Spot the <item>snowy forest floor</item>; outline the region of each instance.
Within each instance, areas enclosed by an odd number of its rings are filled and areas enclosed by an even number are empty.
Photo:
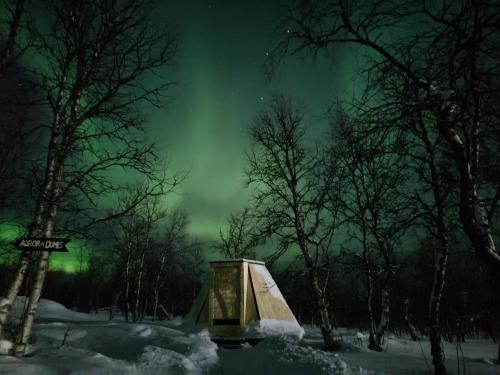
[[[0,374],[46,375],[51,374],[264,374],[432,374],[432,365],[428,341],[413,342],[404,337],[389,336],[384,352],[377,353],[366,349],[366,336],[354,330],[342,329],[337,331],[344,341],[344,349],[335,353],[327,353],[320,350],[322,341],[319,328],[305,327],[306,333],[302,340],[280,337],[266,339],[255,346],[247,346],[241,349],[228,349],[219,347],[208,338],[206,331],[192,333],[183,327],[181,318],[169,321],[131,323],[121,320],[108,321],[107,315],[76,313],[53,301],[41,300],[34,332],[36,338],[29,355],[23,358],[0,355]],[[445,343],[446,365],[451,374],[485,374],[500,374],[500,366],[493,364],[497,346],[490,340],[468,340],[462,344],[457,356],[457,345]],[[13,315],[19,315],[23,300],[18,298]],[[0,351],[6,351],[10,343],[3,340],[0,344]]]

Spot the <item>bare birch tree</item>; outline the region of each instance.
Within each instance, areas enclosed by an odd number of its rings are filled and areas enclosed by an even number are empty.
[[[269,61],[270,73],[286,54],[302,52],[316,56],[322,49],[332,52],[335,45],[348,44],[358,46],[367,52],[368,77],[378,76],[383,79],[388,68],[397,72],[403,81],[409,82],[417,90],[422,110],[433,116],[432,126],[448,145],[451,160],[456,164],[455,174],[458,182],[460,217],[463,228],[479,261],[496,276],[500,269],[500,256],[494,243],[490,212],[495,211],[499,197],[498,182],[488,189],[481,185],[483,164],[491,147],[484,146],[496,142],[491,122],[495,117],[491,110],[498,101],[498,39],[500,16],[496,2],[478,1],[397,2],[386,0],[368,3],[354,0],[336,0],[321,2],[307,1],[298,1],[289,7],[284,22],[287,38],[279,44]],[[500,309],[500,295],[496,292],[497,314]],[[432,64],[423,67],[422,60]],[[438,365],[434,372],[442,373]],[[398,40],[390,34],[402,36]],[[403,29],[410,32],[398,34]],[[500,363],[500,345],[498,359]],[[497,283],[495,290],[500,290]]]
[[[399,158],[405,158],[404,168],[407,174],[411,172],[413,183],[406,187],[408,200],[412,201],[413,209],[419,220],[415,220],[414,225],[424,229],[435,240],[432,285],[429,295],[428,313],[430,324],[429,335],[431,346],[431,352],[436,372],[445,373],[444,354],[441,341],[440,314],[441,300],[444,293],[446,269],[449,250],[448,237],[450,222],[448,211],[450,200],[454,191],[453,182],[448,171],[454,168],[446,162],[445,151],[443,141],[436,129],[427,125],[433,119],[424,113],[417,98],[410,99],[414,93],[411,88],[403,81],[394,76],[390,70],[386,69],[383,80],[372,80],[369,90],[377,93],[378,105],[357,102],[358,110],[362,112],[364,117],[375,119],[380,123],[390,124],[389,128],[394,132],[399,132],[400,147],[394,155]]]
[[[449,235],[451,228],[449,208],[453,190],[452,182],[448,176],[449,165],[443,162],[444,154],[442,138],[432,127],[428,127],[425,122],[429,121],[421,111],[411,111],[405,111],[406,122],[413,136],[407,140],[412,145],[406,149],[410,157],[415,161],[411,166],[419,178],[413,197],[416,205],[421,212],[422,218],[421,224],[429,235],[435,240],[436,246],[432,248],[434,257],[432,283],[429,298],[429,306],[428,311],[430,323],[429,338],[431,346],[431,353],[436,373],[443,374],[447,372],[445,365],[444,350],[442,342],[440,315],[442,299],[446,281],[446,275],[449,252]]]
[[[304,1],[289,10],[288,26],[292,26],[290,37],[277,48],[277,54],[308,49],[315,51],[332,47],[337,43],[354,43],[376,52],[379,58],[376,62],[379,69],[389,66],[396,70],[405,79],[421,90],[421,101],[435,118],[434,125],[449,146],[457,166],[457,172],[460,179],[460,213],[465,232],[469,237],[479,259],[494,270],[500,265],[500,259],[491,236],[490,224],[475,184],[478,165],[480,158],[477,129],[481,125],[480,111],[492,98],[488,92],[479,90],[477,86],[486,85],[485,77],[497,75],[493,61],[496,57],[490,44],[499,31],[495,28],[499,15],[492,2],[460,2],[454,7],[432,6],[426,3],[403,3],[396,7],[389,1],[382,1],[363,6],[353,1],[331,1],[320,4],[310,1]],[[429,50],[439,59],[433,61],[442,71],[431,70],[431,74],[423,75],[418,67],[419,58],[412,56],[411,60],[399,55],[400,46],[375,35],[375,30],[388,31],[404,22],[422,22],[422,26],[435,25],[428,36],[424,30],[406,40],[415,45],[410,53],[422,53],[424,48],[414,41],[428,38],[435,43],[431,47],[441,48],[441,56],[434,48]],[[441,46],[447,40],[457,44],[452,51]],[[476,79],[465,86],[464,77],[467,73]],[[471,42],[464,46],[458,42],[468,37]],[[476,64],[467,64],[465,58],[473,58]],[[480,94],[485,96],[481,106]],[[446,68],[452,69],[441,75]],[[461,116],[455,116],[457,109]],[[498,82],[493,78],[489,83]],[[444,87],[436,86],[440,82]]]
[[[140,320],[145,295],[149,295],[149,291],[144,292],[145,276],[147,272],[147,263],[158,243],[157,238],[158,222],[165,217],[166,213],[160,202],[160,196],[149,197],[129,211],[127,215],[117,220],[117,227],[114,233],[116,243],[115,250],[118,255],[115,263],[116,273],[120,282],[120,286],[116,292],[115,303],[122,302],[122,310],[127,321],[130,317],[133,322]],[[123,196],[120,204],[124,207],[130,207],[130,201],[134,199],[133,188],[127,194]]]
[[[169,221],[164,234],[163,233],[164,239],[159,244],[159,248],[158,255],[160,259],[155,278],[154,279],[153,289],[154,297],[152,318],[153,320],[158,316],[157,313],[160,300],[160,290],[163,286],[162,279],[165,273],[172,266],[167,262],[173,260],[179,248],[185,246],[186,229],[188,222],[187,214],[183,210],[176,209],[169,215],[168,220]]]
[[[312,291],[320,318],[320,326],[326,350],[335,350],[338,346],[334,339],[328,306],[323,286],[325,271],[329,269],[328,258],[334,229],[332,217],[326,207],[327,195],[333,192],[333,176],[329,173],[318,173],[322,163],[316,150],[307,149],[305,145],[305,127],[302,113],[289,98],[274,96],[268,110],[263,112],[257,117],[251,129],[252,150],[247,154],[249,166],[247,170],[248,183],[255,188],[253,200],[258,210],[257,217],[264,233],[275,236],[284,248],[294,247],[298,248],[306,266]]]
[[[397,134],[392,128],[384,126],[373,113],[366,119],[352,114],[348,115],[340,105],[334,119],[334,124],[332,152],[346,177],[344,181],[348,187],[342,197],[344,213],[347,217],[346,221],[356,228],[352,235],[351,245],[358,242],[362,249],[360,258],[365,274],[367,294],[367,307],[369,322],[369,349],[381,351],[385,332],[388,328],[390,316],[390,299],[396,275],[395,249],[403,242],[401,238],[410,225],[414,217],[409,207],[409,202],[403,193],[408,187],[409,177],[405,167],[405,158],[399,154],[401,145]],[[380,306],[379,323],[375,324],[375,315],[373,311],[375,283],[380,285]]]
[[[144,274],[146,271],[146,258],[152,251],[153,247],[158,246],[153,239],[158,236],[155,235],[156,223],[166,216],[166,211],[160,207],[160,203],[157,198],[146,202],[142,218],[142,226],[141,235],[137,238],[138,242],[136,245],[140,250],[140,256],[136,273],[137,273],[137,280],[135,292],[135,306],[133,310],[133,321],[142,320],[142,315],[140,311],[145,309],[140,309],[141,293],[149,295],[149,290],[145,293],[142,290],[144,282]]]
[[[42,26],[37,50],[46,63],[37,70],[47,98],[50,116],[47,156],[29,235],[33,236],[54,237],[57,215],[61,204],[71,191],[78,189],[92,203],[100,191],[108,191],[113,188],[106,176],[111,167],[130,169],[149,176],[156,158],[154,148],[143,143],[141,135],[143,123],[138,106],[142,103],[158,106],[165,104],[165,91],[172,83],[168,80],[146,81],[148,75],[170,65],[177,52],[177,38],[172,32],[154,29],[150,22],[152,9],[146,1],[125,0],[121,1],[96,0],[92,1],[66,1],[52,0],[47,8],[47,18],[53,26],[45,30]],[[15,347],[15,354],[20,356],[24,354],[42,290],[49,257],[49,252],[42,252],[38,263],[33,287]],[[9,290],[7,302],[3,304],[0,316],[6,316],[22,282],[30,254],[24,254],[21,265]]]
[[[247,207],[235,213],[230,215],[227,221],[227,229],[224,234],[223,229],[220,229],[219,236],[219,242],[213,246],[222,253],[224,257],[231,259],[248,258],[252,259],[255,258],[255,248],[259,243],[260,240],[256,232],[255,223],[255,219],[250,211]]]

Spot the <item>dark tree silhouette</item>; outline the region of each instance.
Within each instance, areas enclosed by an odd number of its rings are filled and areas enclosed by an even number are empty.
[[[32,46],[33,40],[31,32],[31,29],[25,21],[26,17],[26,6],[27,0],[4,1],[5,8],[4,9],[8,15],[7,24],[7,35],[0,35],[0,38],[3,42],[3,47],[0,52],[0,80],[4,75],[6,70],[28,50]]]
[[[368,61],[372,62],[367,68],[369,79],[384,80],[387,71],[395,72],[401,80],[412,86],[416,94],[407,99],[412,101],[433,118],[432,126],[446,142],[450,151],[450,155],[456,166],[456,180],[458,180],[460,217],[464,231],[470,240],[477,258],[496,276],[500,272],[500,255],[497,251],[491,231],[491,222],[498,203],[498,181],[485,185],[485,161],[489,159],[487,152],[493,149],[492,144],[498,143],[498,132],[495,128],[495,115],[493,109],[498,101],[499,66],[497,62],[499,53],[498,44],[500,15],[497,2],[483,1],[395,2],[391,0],[368,2],[352,0],[336,0],[320,2],[306,0],[296,2],[288,8],[284,24],[288,31],[287,38],[280,43],[269,60],[268,69],[270,73],[286,54],[303,52],[314,56],[325,49],[334,54],[335,45],[350,44],[358,46],[368,52]],[[500,293],[496,292],[497,313],[500,312]],[[495,276],[497,281],[496,290],[500,290],[499,278]],[[435,365],[436,374],[444,370]],[[398,34],[398,30],[409,31]]]
[[[226,222],[228,226],[227,231],[220,230],[219,235],[220,240],[214,246],[224,257],[230,259],[249,258],[251,259],[255,257],[255,249],[260,241],[258,234],[255,227],[255,219],[249,208],[245,208],[235,213],[230,215]]]
[[[77,189],[83,195],[89,204],[96,205],[95,197],[116,189],[107,177],[111,168],[121,168],[133,170],[149,178],[155,178],[155,147],[142,142],[143,120],[138,106],[142,103],[158,106],[165,104],[165,90],[173,84],[168,79],[147,81],[148,75],[163,67],[171,65],[177,53],[177,37],[170,31],[155,29],[150,22],[152,10],[148,2],[131,0],[115,1],[100,0],[88,1],[65,1],[53,0],[48,4],[46,17],[53,26],[47,29],[41,28],[37,51],[46,64],[39,64],[37,71],[41,85],[46,94],[50,120],[45,165],[39,179],[40,183],[29,235],[51,237],[55,235],[58,212],[64,200]],[[42,252],[37,265],[36,274],[15,348],[15,355],[22,356],[25,350],[44,283],[50,252]],[[24,253],[18,269],[0,313],[3,323],[18,292],[29,262],[29,253]],[[156,179],[157,192],[163,190],[163,181]]]
[[[390,300],[396,276],[397,265],[395,259],[395,250],[401,243],[401,238],[414,220],[414,216],[410,209],[408,200],[403,192],[408,189],[409,176],[404,156],[400,155],[401,145],[397,132],[386,126],[372,113],[366,119],[361,115],[348,115],[345,109],[339,105],[334,118],[334,128],[330,153],[336,161],[337,173],[341,173],[345,192],[342,196],[343,212],[347,221],[356,229],[351,235],[348,247],[352,250],[353,245],[357,243],[361,247],[360,264],[364,272],[367,295],[367,306],[369,325],[369,349],[381,351],[385,332],[388,328],[390,312]],[[375,315],[373,311],[373,296],[376,282],[380,285],[381,301],[381,309],[379,323],[375,324]]]
[[[334,191],[334,175],[330,173],[321,173],[322,159],[319,154],[307,149],[305,145],[305,129],[302,112],[295,106],[289,98],[274,96],[268,110],[261,113],[256,119],[251,129],[252,150],[247,154],[249,165],[247,171],[248,183],[255,188],[253,200],[257,209],[257,216],[262,232],[276,236],[284,249],[294,246],[298,247],[307,269],[312,291],[320,318],[320,326],[326,350],[334,350],[338,346],[334,339],[323,283],[327,278],[329,267],[329,255],[334,228],[334,222],[327,206],[327,196]]]

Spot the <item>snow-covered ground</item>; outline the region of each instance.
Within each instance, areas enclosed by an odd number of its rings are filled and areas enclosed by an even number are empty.
[[[219,347],[208,338],[206,330],[194,334],[183,327],[180,319],[164,322],[143,322],[134,324],[119,320],[110,322],[105,315],[85,314],[74,312],[52,301],[42,299],[35,329],[36,340],[29,355],[21,359],[0,354],[0,374],[42,375],[49,374],[262,374],[432,374],[428,342],[423,340],[418,344],[404,338],[389,337],[385,352],[377,353],[366,350],[366,336],[358,332],[345,329],[338,331],[345,343],[345,348],[337,353],[326,353],[321,350],[321,334],[317,328],[306,328],[304,338],[300,340],[282,337],[269,338],[254,346],[247,346],[241,349],[228,349]],[[458,352],[459,363],[457,360],[457,346],[445,343],[447,366],[451,373],[456,373],[460,364],[460,374],[500,374],[500,366],[492,364],[497,348],[491,341],[468,340]],[[8,349],[9,342],[0,342],[0,351]],[[19,314],[22,303],[21,299],[15,308],[15,313]]]

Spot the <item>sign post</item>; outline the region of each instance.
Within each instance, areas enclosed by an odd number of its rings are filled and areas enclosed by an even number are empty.
[[[69,252],[65,245],[71,240],[67,238],[52,238],[30,237],[23,237],[25,238],[20,238],[13,242],[13,245],[20,250],[27,251],[38,251],[61,252]]]

